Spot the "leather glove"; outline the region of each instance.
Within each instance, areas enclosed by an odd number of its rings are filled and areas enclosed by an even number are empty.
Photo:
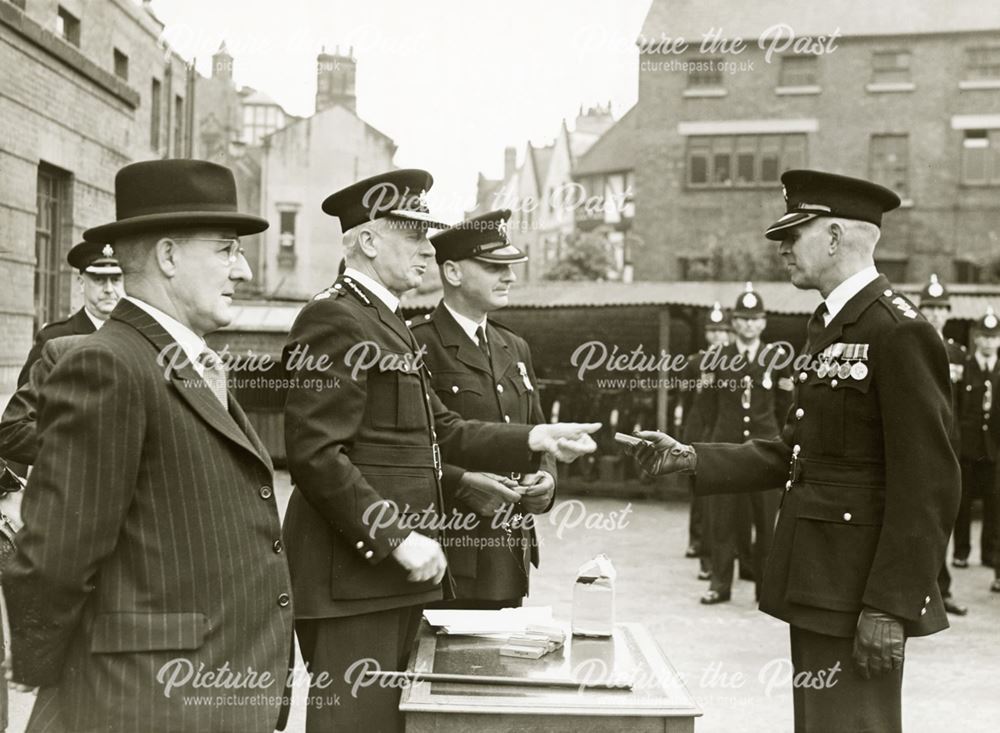
[[[891,671],[901,669],[903,663],[905,639],[903,625],[899,619],[889,614],[873,609],[865,607],[860,614],[854,639],[853,658],[858,672],[865,680]]]
[[[627,447],[626,452],[634,456],[642,469],[649,475],[662,475],[677,472],[685,472],[692,473],[696,470],[697,456],[692,446],[681,443],[665,433],[654,431],[638,431],[633,434],[645,442],[636,446]]]
[[[472,472],[466,472],[462,477],[455,492],[456,498],[481,516],[492,516],[501,509],[504,504],[514,504],[521,500],[521,494],[515,490],[517,483],[511,479],[488,473]]]

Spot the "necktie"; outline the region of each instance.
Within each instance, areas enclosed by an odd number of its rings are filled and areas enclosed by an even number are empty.
[[[826,327],[825,321],[825,317],[828,312],[827,304],[822,301],[808,321],[807,328],[808,341],[810,345],[817,343],[820,339]]]
[[[203,377],[206,384],[224,408],[228,410],[227,375],[226,368],[217,354],[206,347],[197,359],[204,369]]]
[[[488,364],[491,364],[491,356],[488,343],[486,337],[485,332],[482,326],[481,326],[476,329],[476,334],[480,351],[484,354]]]

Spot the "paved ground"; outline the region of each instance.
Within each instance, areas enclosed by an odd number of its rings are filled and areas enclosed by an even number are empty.
[[[533,576],[530,605],[551,605],[557,617],[569,618],[571,588],[577,566],[599,551],[613,558],[619,573],[617,612],[620,620],[641,622],[649,628],[705,713],[695,728],[700,733],[781,733],[792,730],[790,686],[771,675],[787,667],[788,651],[787,626],[756,611],[752,584],[738,581],[732,603],[703,608],[697,601],[706,584],[695,579],[696,561],[682,558],[686,537],[686,505],[679,502],[633,501],[598,498],[567,499],[558,503],[550,521],[541,521],[542,569]],[[993,571],[978,566],[954,571],[956,595],[971,608],[969,617],[954,619],[952,629],[932,637],[912,640],[908,645],[904,693],[904,717],[907,733],[938,733],[946,730],[981,731],[996,730],[1000,709],[997,683],[1000,673],[1000,595],[987,592]],[[21,733],[30,710],[31,697],[13,693],[10,732]],[[304,731],[304,690],[297,689],[289,732]],[[281,474],[278,485],[282,511],[288,495],[287,475]],[[587,529],[586,524],[602,520],[610,529]]]

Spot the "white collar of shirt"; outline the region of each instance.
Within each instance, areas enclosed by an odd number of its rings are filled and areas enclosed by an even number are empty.
[[[85,307],[83,309],[85,314],[90,320],[96,329],[100,329],[104,325],[105,321],[97,318]]]
[[[847,303],[865,287],[877,278],[879,274],[875,266],[869,266],[849,277],[832,290],[825,300],[828,312],[824,317],[825,325],[828,325]]]
[[[377,297],[394,313],[397,309],[400,302],[398,297],[393,294],[380,283],[375,280],[371,277],[351,267],[347,267],[343,274],[356,280],[363,285]]]
[[[446,302],[442,301],[442,303],[458,324],[474,343],[479,345],[479,341],[476,331],[482,327],[485,335],[486,323],[486,317],[479,323],[459,313],[449,306]]]
[[[744,344],[737,340],[736,343],[739,353],[745,357],[748,362],[753,362],[759,349],[760,344],[760,340],[758,339],[749,344]]]
[[[132,296],[126,295],[123,297],[147,313],[179,344],[185,355],[200,376],[204,376],[204,368],[197,359],[206,348],[205,340],[169,315],[149,304]]]
[[[991,372],[996,364],[996,356],[991,360],[984,355],[977,353],[976,356],[978,362],[981,370],[987,372]]]

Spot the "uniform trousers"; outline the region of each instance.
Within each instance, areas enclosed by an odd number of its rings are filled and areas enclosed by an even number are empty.
[[[774,526],[781,495],[781,490],[770,490],[743,494],[721,494],[707,496],[711,544],[711,577],[710,589],[724,595],[731,591],[733,579],[734,563],[738,555],[742,535],[748,536],[751,521],[756,534],[752,552],[752,564],[755,580],[759,584],[763,576],[763,568],[773,542]]]
[[[484,610],[499,610],[505,608],[516,608],[522,606],[523,598],[519,598],[500,600],[463,598],[456,598],[448,600],[438,601],[426,604],[426,608],[439,609],[461,609]]]
[[[970,530],[971,520],[971,505],[976,498],[982,498],[983,520],[981,539],[981,559],[984,564],[991,564],[995,549],[994,540],[997,530],[995,519],[997,508],[996,462],[983,459],[961,459],[962,494],[954,531],[954,558],[968,560],[971,550]]]
[[[792,666],[794,671],[793,694],[795,733],[901,733],[901,703],[902,669],[865,680],[856,673],[852,658],[853,638],[835,637],[790,626]],[[825,681],[833,685],[810,687],[808,682]],[[829,674],[835,667],[837,674]]]
[[[376,733],[401,733],[404,727],[402,714],[398,710],[401,688],[398,682],[384,687],[377,684],[358,687],[356,697],[352,691],[358,672],[345,681],[351,667],[360,660],[374,660],[382,671],[406,671],[409,655],[421,620],[422,606],[410,606],[348,617],[297,620],[295,626],[301,652],[313,680],[307,705],[306,733],[353,733],[357,731]],[[319,675],[325,671],[327,680],[320,680]]]

